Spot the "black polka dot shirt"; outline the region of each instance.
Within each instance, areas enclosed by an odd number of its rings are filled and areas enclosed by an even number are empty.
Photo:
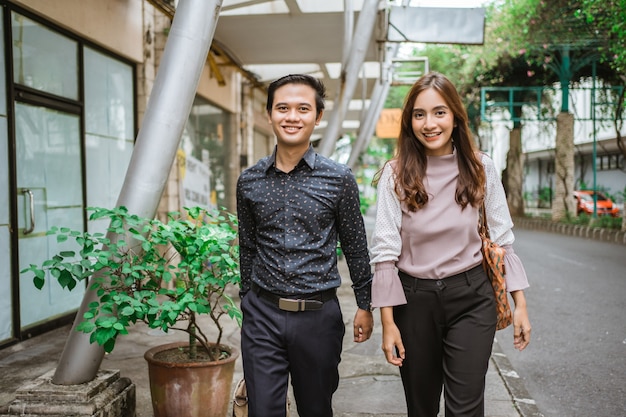
[[[365,309],[370,309],[372,277],[365,229],[360,209],[359,190],[353,174],[348,167],[318,154],[310,147],[294,170],[288,173],[282,172],[275,167],[275,154],[264,158],[241,174],[237,186],[237,208],[240,246],[241,296],[245,296],[252,282],[273,294],[290,296],[313,293],[341,286],[341,279],[337,266],[337,246],[338,240],[348,265],[358,307]]]

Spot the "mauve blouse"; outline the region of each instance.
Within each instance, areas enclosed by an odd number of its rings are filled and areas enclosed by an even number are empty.
[[[406,304],[406,298],[397,273],[398,269],[414,277],[430,279],[441,279],[470,269],[482,263],[481,240],[478,231],[479,208],[468,205],[464,210],[455,202],[455,193],[459,173],[456,152],[452,154],[428,158],[426,174],[424,184],[429,195],[429,202],[416,212],[409,212],[404,204],[399,201],[394,189],[393,163],[388,163],[384,168],[377,187],[377,211],[375,227],[371,243],[371,264],[375,266],[372,286],[372,308]],[[482,160],[486,174],[486,189],[485,206],[491,239],[506,249],[505,262],[507,292],[525,289],[529,286],[523,264],[512,248],[514,237],[512,230],[513,224],[508,208],[503,187],[492,160],[482,153]]]

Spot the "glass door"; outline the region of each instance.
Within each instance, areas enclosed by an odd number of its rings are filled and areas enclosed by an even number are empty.
[[[19,271],[31,264],[39,264],[60,250],[69,249],[69,243],[58,244],[55,238],[46,236],[46,231],[53,226],[63,226],[83,231],[83,197],[79,116],[41,106],[15,102],[16,175],[17,189]],[[34,287],[31,277],[25,274],[19,276],[20,328],[24,329],[69,313],[76,310],[81,303],[85,286],[80,286],[71,291],[61,288],[54,278],[49,276],[43,289],[39,290]]]

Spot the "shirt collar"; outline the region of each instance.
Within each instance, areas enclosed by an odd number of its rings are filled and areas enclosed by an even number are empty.
[[[303,156],[301,161],[303,160],[308,165],[310,169],[315,169],[315,162],[317,154],[311,144]],[[262,168],[266,173],[270,168],[275,166],[277,146],[275,146],[274,150],[271,156],[267,160],[266,165]]]

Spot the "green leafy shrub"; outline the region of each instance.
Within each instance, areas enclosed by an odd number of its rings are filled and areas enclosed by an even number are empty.
[[[79,282],[89,279],[90,288],[97,294],[97,300],[92,302],[76,330],[91,334],[90,340],[103,346],[106,352],[112,352],[117,337],[128,333],[128,327],[140,321],[154,329],[160,329],[166,332],[170,329],[181,330],[189,335],[189,353],[192,360],[197,354],[197,344],[201,346],[213,361],[228,354],[220,345],[223,329],[220,320],[225,314],[241,324],[242,314],[227,290],[240,284],[238,247],[235,243],[237,236],[235,215],[222,211],[206,211],[200,207],[187,208],[185,213],[169,213],[167,223],[130,214],[124,206],[115,209],[91,208],[90,220],[109,220],[108,234],[77,231],[62,227],[53,227],[47,234],[55,235],[58,242],[74,241],[80,249],[78,253],[74,251],[61,251],[40,265],[31,265],[20,273],[34,273],[33,284],[40,289],[45,285],[47,272],[63,287],[72,290]],[[199,327],[199,315],[208,315],[217,332],[217,339],[210,343],[207,330]]]

